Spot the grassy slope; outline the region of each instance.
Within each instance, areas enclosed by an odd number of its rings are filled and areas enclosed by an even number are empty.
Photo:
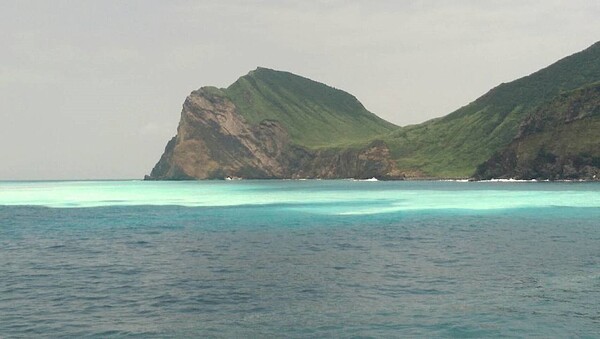
[[[305,147],[312,148],[335,147],[363,144],[381,135],[388,134],[399,127],[378,117],[365,109],[363,105],[353,96],[345,92],[311,80],[290,73],[259,68],[242,77],[224,91],[236,105],[241,114],[252,124],[257,124],[264,120],[277,120],[285,126],[290,133],[292,142]]]
[[[505,146],[513,139],[522,120],[540,105],[563,91],[573,90],[586,84],[600,80],[600,43],[596,43],[589,48],[559,61],[548,67],[530,75],[512,82],[500,85],[470,104],[442,118],[435,119],[421,124],[402,128],[393,133],[393,137],[386,139],[393,151],[393,155],[402,169],[414,170],[425,175],[441,177],[464,177],[472,175],[477,165],[485,161],[496,151]]]
[[[526,119],[519,129],[519,136],[506,148],[496,154],[477,169],[476,177],[485,179],[496,178],[518,178],[529,179],[533,178],[544,179],[548,178],[563,179],[585,178],[593,175],[593,168],[583,169],[589,165],[600,169],[600,139],[597,134],[600,129],[600,81],[570,92],[566,92],[543,104],[532,114]]]
[[[519,157],[522,161],[532,160],[542,149],[559,157],[563,157],[585,153],[600,158],[600,82],[579,89],[563,94],[541,106],[527,126],[534,126],[532,133],[516,141]]]

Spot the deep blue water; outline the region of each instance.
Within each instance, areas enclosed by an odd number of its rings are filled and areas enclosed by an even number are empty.
[[[243,183],[0,183],[0,337],[249,337],[600,337],[600,184],[491,183],[281,182]],[[133,192],[148,200],[146,205],[138,205]],[[89,192],[112,192],[92,199]],[[187,196],[180,204],[172,203],[177,196]],[[217,201],[213,194],[224,194]]]

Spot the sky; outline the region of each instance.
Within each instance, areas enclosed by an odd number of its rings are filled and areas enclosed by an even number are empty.
[[[600,0],[481,1],[473,0],[442,1],[344,0],[288,1],[284,0],[158,1],[148,0],[62,1],[0,0],[0,180],[81,179],[138,179],[149,173],[160,157],[168,140],[175,135],[184,99],[193,90],[207,85],[226,87],[258,66],[289,71],[349,92],[357,97],[369,110],[398,125],[414,124],[447,114],[467,104],[497,85],[530,74],[564,57],[589,47],[600,38]]]

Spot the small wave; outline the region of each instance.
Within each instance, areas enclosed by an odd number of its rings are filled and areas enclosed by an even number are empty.
[[[538,180],[536,179],[527,180],[510,178],[508,179],[497,179],[493,178],[489,180],[482,180],[478,182],[507,182],[511,183],[518,182],[538,182]]]
[[[369,182],[380,181],[376,178],[374,177],[367,179],[352,179],[352,181],[356,181]]]
[[[437,181],[446,182],[470,182],[470,180],[468,179],[441,179],[443,180],[439,180]]]

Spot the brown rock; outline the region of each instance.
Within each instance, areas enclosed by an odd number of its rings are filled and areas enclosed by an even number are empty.
[[[337,149],[311,150],[292,144],[286,129],[276,121],[266,120],[255,126],[250,125],[237,111],[236,106],[219,90],[212,88],[202,88],[191,93],[184,103],[176,136],[168,143],[160,160],[146,179],[155,180],[223,179],[228,177],[235,178],[261,179],[272,178],[362,178],[401,179],[405,176],[397,170],[396,164],[390,157],[390,150],[383,141],[375,141],[363,149]]]

